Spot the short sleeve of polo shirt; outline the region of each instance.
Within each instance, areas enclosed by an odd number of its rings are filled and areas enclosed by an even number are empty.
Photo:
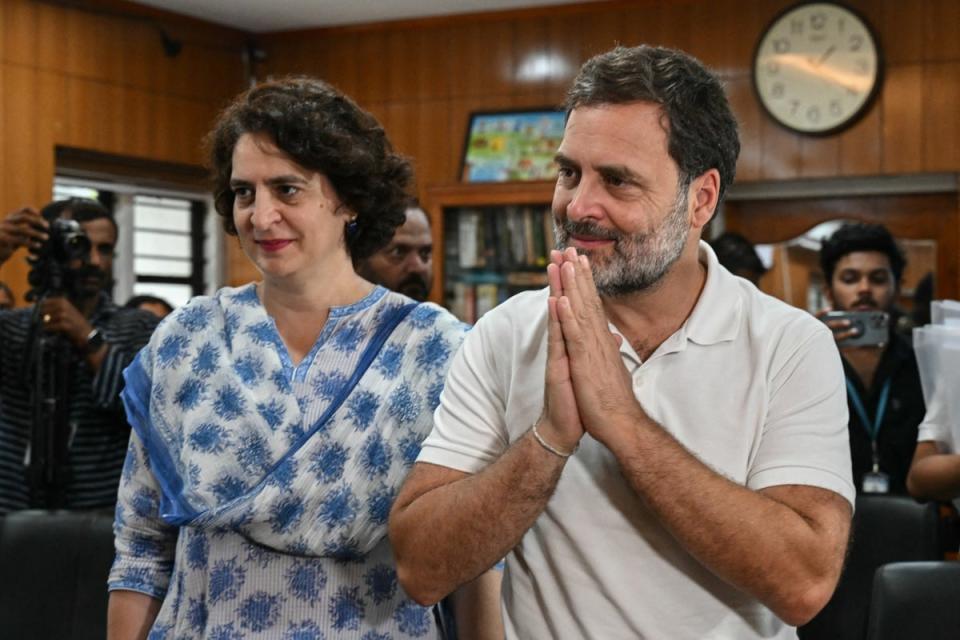
[[[769,405],[760,443],[747,479],[747,487],[756,490],[779,485],[799,484],[814,486],[838,493],[854,505],[855,491],[852,482],[848,427],[849,418],[843,370],[834,340],[826,328],[817,326],[801,340],[788,343],[774,355],[769,383]]]

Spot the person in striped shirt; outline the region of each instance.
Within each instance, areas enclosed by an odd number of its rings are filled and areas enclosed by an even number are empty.
[[[147,343],[158,320],[148,312],[117,307],[105,290],[111,279],[117,228],[111,213],[98,201],[75,198],[51,203],[38,212],[28,207],[13,212],[0,222],[0,264],[4,264],[19,247],[26,247],[36,254],[47,242],[51,222],[59,218],[74,219],[89,241],[89,252],[67,264],[64,294],[44,296],[32,307],[0,312],[0,514],[33,507],[96,508],[113,507],[130,432],[119,397],[123,371],[143,345]],[[37,338],[56,335],[63,336],[66,381],[66,415],[65,452],[55,464],[62,473],[56,483],[39,481],[31,471],[31,439],[35,410],[41,400],[34,391],[37,378]]]

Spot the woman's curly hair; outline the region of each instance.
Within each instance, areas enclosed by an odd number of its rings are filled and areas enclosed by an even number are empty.
[[[245,134],[265,134],[282,151],[304,168],[320,172],[329,179],[342,203],[356,215],[356,229],[343,237],[348,253],[354,261],[363,260],[387,243],[405,219],[405,210],[410,200],[407,189],[412,180],[412,169],[408,160],[394,151],[382,127],[373,116],[359,108],[353,101],[322,80],[306,77],[289,77],[258,85],[241,94],[221,113],[207,139],[214,189],[215,206],[227,233],[237,235],[233,219],[234,194],[230,187],[233,151],[240,137]]]

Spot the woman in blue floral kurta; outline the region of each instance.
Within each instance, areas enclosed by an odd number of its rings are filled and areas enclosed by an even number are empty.
[[[117,556],[110,578],[110,638],[142,637],[180,639],[433,638],[437,632],[431,611],[412,603],[398,585],[385,525],[393,498],[429,429],[449,361],[466,328],[439,306],[420,304],[366,282],[353,272],[351,263],[376,249],[402,220],[409,166],[392,152],[377,122],[323,82],[301,78],[263,84],[242,95],[220,118],[211,137],[217,209],[263,277],[262,282],[195,299],[166,319],[128,370],[123,398],[134,430],[121,484],[115,525]]]

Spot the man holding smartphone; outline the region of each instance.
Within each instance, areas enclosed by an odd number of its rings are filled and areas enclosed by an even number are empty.
[[[820,260],[826,284],[826,295],[832,308],[818,314],[832,329],[843,359],[850,416],[849,431],[853,476],[859,493],[907,494],[906,480],[917,439],[917,429],[924,416],[925,408],[916,359],[910,344],[893,330],[894,323],[891,318],[906,260],[889,231],[880,224],[853,223],[842,226],[821,245]],[[882,328],[877,319],[880,313],[886,314],[886,329]]]

